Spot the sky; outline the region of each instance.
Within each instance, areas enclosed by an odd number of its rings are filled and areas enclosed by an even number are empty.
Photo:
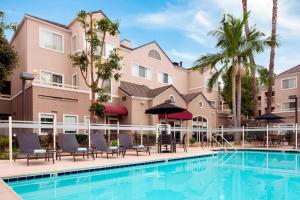
[[[187,68],[191,67],[196,59],[205,54],[217,52],[215,38],[206,34],[211,30],[216,29],[224,13],[230,13],[241,18],[242,14],[242,7],[241,0],[25,0],[0,0],[0,9],[5,11],[6,15],[6,21],[11,22],[20,22],[25,14],[29,14],[64,24],[67,24],[74,19],[79,10],[93,11],[101,9],[111,20],[118,20],[120,24],[121,39],[128,39],[132,41],[132,46],[135,47],[154,40],[158,42],[160,45],[173,61],[183,61],[183,65]],[[279,73],[296,65],[300,64],[300,0],[278,0],[278,26],[277,30],[279,47],[276,49],[275,68],[275,73]],[[267,36],[270,36],[271,30],[272,6],[272,0],[248,0],[248,8],[251,12],[249,22],[251,26],[255,26]],[[256,60],[257,64],[268,67],[269,59],[269,48],[263,53],[256,56]],[[12,36],[12,32],[5,32],[9,40]]]

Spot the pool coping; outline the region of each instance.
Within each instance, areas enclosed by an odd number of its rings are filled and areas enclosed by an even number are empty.
[[[21,200],[22,198],[10,187],[1,179],[0,180],[0,195],[1,199],[10,200]]]
[[[111,164],[101,166],[97,167],[90,167],[74,169],[66,170],[60,170],[41,173],[34,173],[25,175],[15,176],[11,176],[1,177],[0,180],[1,180],[7,184],[7,183],[14,182],[37,179],[53,177],[58,176],[70,175],[83,173],[92,172],[102,171],[114,169],[131,167],[138,166],[153,164],[159,163],[163,163],[172,162],[180,160],[187,160],[197,158],[214,156],[218,154],[217,150],[214,152],[199,155],[185,156],[184,156],[173,158],[155,159],[147,161],[116,164],[111,165]]]

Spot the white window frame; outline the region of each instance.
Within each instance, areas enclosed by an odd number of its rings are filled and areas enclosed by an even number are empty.
[[[39,27],[39,47],[45,49],[56,52],[60,53],[64,53],[64,35],[60,33],[47,29],[48,28]],[[41,31],[47,31],[61,36],[62,38],[62,51],[56,50],[51,48],[45,47],[41,44]]]
[[[71,40],[71,51],[72,53],[76,53],[79,49],[78,48],[78,44],[77,40],[78,42],[77,34],[76,33],[72,35]],[[76,44],[75,48],[76,47],[74,51],[73,48],[73,44],[74,46],[73,41],[73,37],[76,37],[75,42],[75,46]]]
[[[203,101],[199,101],[199,107],[202,108],[203,108]],[[201,106],[200,104],[201,102]]]
[[[116,45],[113,44],[109,42],[105,42],[104,45],[104,52],[103,56],[104,58],[108,58],[109,54],[107,56],[106,52],[107,53],[106,47],[107,49],[107,45],[109,45],[113,47],[113,49],[116,49],[117,48]]]
[[[285,109],[283,108],[283,104],[288,103],[292,103],[296,102],[293,100],[287,100],[289,101],[282,102],[281,105],[281,110],[284,111],[293,111],[294,109],[293,108]]]
[[[174,79],[174,75],[164,72],[160,71],[158,71],[157,76],[158,83],[159,82],[163,84],[170,85],[172,84],[173,86],[175,81]],[[165,74],[167,74],[168,75],[168,83],[166,83],[162,80],[161,82],[159,79],[159,75],[160,73]],[[169,77],[172,77],[172,83],[170,83],[170,78]]]
[[[40,72],[40,77],[39,78],[42,82],[42,72],[50,73],[56,75],[62,76],[62,83],[61,83],[63,86],[64,82],[64,74],[56,72],[45,70],[41,69]],[[49,83],[58,84],[60,83],[52,82],[53,81],[49,82]]]
[[[41,128],[41,123],[42,125],[41,120],[41,116],[44,115],[52,115],[53,117],[53,123],[56,123],[56,113],[51,113],[53,112],[48,113],[44,112],[39,112],[38,115],[38,121],[40,126],[39,129],[39,135],[42,135]]]
[[[297,76],[293,76],[295,77],[289,77],[281,79],[281,90],[285,90],[296,89],[297,87]],[[295,79],[295,84],[296,82],[295,87],[291,88],[283,88],[283,81],[287,80],[291,80],[289,79]]]
[[[132,74],[134,76],[139,78],[143,78],[147,80],[152,80],[152,68],[150,67],[138,64],[133,64],[131,68]],[[143,67],[150,70],[149,78],[147,77],[145,77],[139,76],[139,73],[137,74],[134,73],[134,68],[137,67]]]
[[[170,95],[169,96],[169,100],[171,100],[171,96],[174,100],[175,103],[176,101],[176,99],[174,95],[172,94]]]
[[[77,86],[78,87],[79,86],[79,82],[77,73],[73,73],[71,78],[71,82],[72,86]],[[76,81],[77,85],[74,85],[73,82],[73,77],[76,76]]]
[[[78,115],[70,114],[63,114],[63,126],[65,123],[65,117],[76,117],[76,122],[78,125],[79,116]],[[76,128],[75,131],[76,131],[75,134],[78,134],[78,128]],[[63,133],[65,133],[65,131],[67,130],[63,129]]]

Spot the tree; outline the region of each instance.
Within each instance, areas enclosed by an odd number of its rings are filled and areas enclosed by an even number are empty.
[[[94,13],[88,13],[84,11],[80,11],[77,18],[83,28],[85,32],[86,38],[86,45],[85,50],[76,53],[70,56],[72,62],[74,67],[78,67],[86,85],[90,88],[91,92],[90,118],[92,122],[96,122],[96,116],[101,116],[104,112],[104,108],[103,103],[107,102],[111,95],[107,93],[106,82],[112,79],[119,80],[120,76],[119,71],[121,68],[119,64],[122,58],[118,55],[117,49],[113,49],[109,54],[107,58],[104,58],[105,41],[108,34],[114,36],[118,34],[119,22],[113,22],[106,18],[103,18],[99,20],[93,18]],[[96,99],[96,95],[98,96]]]
[[[269,80],[267,96],[267,113],[271,113],[272,101],[272,88],[274,81],[274,64],[275,56],[276,38],[277,20],[278,1],[277,0],[273,0],[272,17],[272,26],[271,39],[273,43],[273,44],[271,47],[270,55],[269,72]]]
[[[252,88],[253,108],[254,116],[256,116],[258,115],[258,111],[257,107],[258,103],[257,94],[257,88],[256,71],[256,66],[253,54],[251,52],[249,58],[249,59],[251,67],[252,86]],[[248,21],[247,19],[245,22],[245,33],[248,41],[249,39],[250,41],[249,35],[250,37],[250,31]],[[248,12],[247,4],[247,0],[242,0],[243,10],[243,15],[246,16]]]
[[[231,75],[232,83],[232,105],[233,123],[235,127],[241,126],[240,125],[240,106],[241,93],[240,95],[241,87],[241,72],[242,63],[244,67],[245,66],[249,66],[248,60],[249,54],[254,49],[254,43],[251,41],[247,41],[243,33],[243,29],[245,22],[248,17],[248,14],[244,16],[242,20],[239,19],[229,14],[225,14],[223,18],[218,29],[208,33],[216,38],[217,40],[216,48],[218,48],[219,52],[202,56],[194,63],[194,69],[197,70],[209,67],[214,68],[217,64],[221,64],[221,68],[214,74],[209,82],[209,88],[211,88],[218,79],[221,74],[225,71],[230,70],[232,71]]]
[[[254,116],[254,112],[253,108],[254,100],[252,97],[252,76],[248,74],[242,76],[241,96],[243,104],[241,106],[241,114],[247,118],[250,117]],[[231,89],[232,85],[231,74],[231,70],[227,70],[226,72],[222,74],[222,80],[224,84],[221,93],[223,97],[226,104],[231,108],[232,108],[232,93]]]
[[[4,31],[9,29],[15,31],[16,29],[16,25],[12,23],[6,23],[4,19],[6,17],[5,16],[4,12],[0,11],[0,89],[3,85],[3,83],[16,67],[17,67],[18,63],[18,56],[16,50],[9,43],[5,37],[4,32]]]

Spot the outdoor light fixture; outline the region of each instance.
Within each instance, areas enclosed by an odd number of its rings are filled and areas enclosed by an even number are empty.
[[[22,72],[20,75],[20,79],[22,80],[22,120],[25,120],[25,104],[26,106],[25,99],[25,90],[26,80],[32,81],[33,79],[34,81],[34,75],[30,73],[26,72]]]
[[[293,100],[295,100],[295,122],[297,125],[298,121],[298,97],[295,95],[290,95],[288,98],[288,99]]]

